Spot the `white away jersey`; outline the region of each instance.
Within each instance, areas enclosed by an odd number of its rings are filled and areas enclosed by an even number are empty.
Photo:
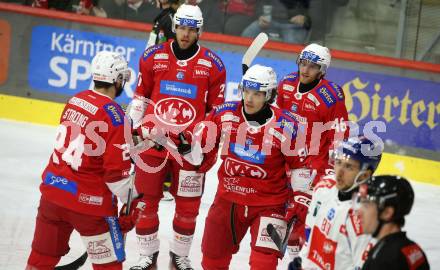
[[[346,270],[361,269],[362,265],[366,258],[366,250],[371,246],[370,242],[371,236],[362,234],[362,230],[360,220],[352,208],[352,200],[340,201],[338,197],[338,190],[333,179],[323,179],[315,188],[312,199],[306,219],[306,242],[300,252],[300,256],[302,259],[302,265],[303,269]]]

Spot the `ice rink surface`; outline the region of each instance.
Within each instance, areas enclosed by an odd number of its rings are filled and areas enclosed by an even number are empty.
[[[0,270],[24,270],[29,253],[34,229],[35,218],[40,194],[38,187],[41,181],[41,174],[51,153],[55,136],[55,127],[37,125],[4,120],[0,120],[0,231],[1,235],[0,248]],[[432,269],[440,269],[440,187],[416,182],[412,182],[416,195],[415,204],[404,229],[408,231],[408,236],[420,244],[427,254]],[[196,270],[200,269],[201,253],[200,245],[206,215],[215,193],[217,182],[215,170],[219,164],[207,174],[206,189],[202,201],[196,232],[190,257]],[[161,202],[159,212],[161,222],[159,236],[161,243],[158,265],[159,270],[168,269],[169,256],[168,251],[168,244],[172,234],[172,219],[174,212],[174,202]],[[248,234],[242,242],[240,250],[233,258],[230,269],[249,269],[248,260],[250,249],[250,238]],[[62,259],[61,264],[67,263],[80,256],[85,250],[78,234],[73,233],[70,243],[71,251]],[[124,269],[128,269],[137,260],[136,241],[133,230],[127,237],[127,259],[124,265]],[[286,255],[284,260],[279,263],[278,269],[287,269],[288,260]],[[87,262],[81,269],[91,269],[91,265]]]

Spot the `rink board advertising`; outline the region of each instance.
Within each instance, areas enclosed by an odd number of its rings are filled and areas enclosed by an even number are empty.
[[[389,142],[407,146],[439,151],[440,139],[440,87],[438,83],[395,76],[343,69],[332,67],[327,78],[339,84],[343,88],[346,98],[346,104],[349,111],[349,119],[357,122],[361,128],[369,121],[383,121],[386,125],[386,133],[376,133]],[[145,49],[145,40],[141,39],[123,37],[50,26],[35,26],[32,31],[29,60],[30,69],[28,75],[29,84],[34,90],[71,96],[78,92],[91,87],[89,73],[91,60],[97,51],[104,50],[110,50],[123,54],[128,61],[133,74],[137,74],[139,58]],[[239,99],[237,88],[241,75],[241,54],[227,51],[217,51],[216,53],[223,61],[227,69],[227,83],[226,100],[232,100]],[[297,66],[291,61],[259,57],[254,62],[274,67],[278,75],[278,79],[290,72],[295,71]],[[124,94],[116,100],[121,103],[128,103],[133,95],[137,76],[132,76],[131,81],[127,83]]]

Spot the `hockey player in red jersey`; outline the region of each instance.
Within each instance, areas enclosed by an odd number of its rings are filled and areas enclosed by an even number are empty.
[[[311,168],[311,173],[317,174],[316,180],[322,177],[321,176],[332,172],[333,168],[329,163],[329,153],[334,142],[348,137],[348,130],[346,122],[348,118],[344,94],[342,88],[335,83],[327,80],[324,77],[330,65],[331,59],[330,51],[325,47],[315,44],[310,44],[304,48],[298,57],[297,62],[299,71],[288,74],[281,81],[278,86],[278,94],[277,103],[279,108],[287,110],[296,118],[298,122],[306,127],[306,138],[298,138],[298,141],[303,141],[303,147],[299,147],[299,154],[308,156],[308,158],[303,160],[306,167]],[[289,254],[292,258],[297,256],[303,237],[302,237],[304,227],[298,223],[293,232],[289,241],[288,250]],[[308,206],[298,205],[298,211],[302,212],[301,216],[305,218],[305,214]],[[312,190],[310,190],[306,196],[311,196]],[[305,222],[300,219],[300,223]]]
[[[295,120],[271,104],[275,98],[277,83],[276,74],[272,68],[254,64],[245,74],[240,85],[243,96],[242,102],[228,102],[216,107],[204,121],[200,123],[194,134],[196,142],[201,142],[205,153],[203,162],[200,168],[203,172],[209,168],[206,164],[213,164],[212,155],[216,156],[221,138],[224,137],[221,153],[222,163],[218,171],[219,183],[215,199],[206,219],[202,245],[202,268],[207,269],[228,269],[233,254],[237,252],[241,241],[249,228],[251,235],[251,253],[249,261],[250,269],[276,269],[278,259],[283,256],[267,233],[266,227],[269,223],[273,224],[281,234],[286,235],[286,205],[290,192],[285,169],[286,163],[290,170],[301,164],[298,156],[294,156],[295,139],[298,131]]]
[[[182,4],[173,17],[173,28],[177,39],[147,48],[140,60],[138,83],[129,113],[134,122],[134,128],[141,131],[142,136],[155,145],[143,152],[136,168],[136,188],[143,193],[147,207],[136,228],[140,254],[139,262],[130,269],[149,269],[156,264],[159,248],[158,230],[159,226],[158,207],[162,194],[162,185],[168,171],[172,173],[172,183],[169,192],[175,197],[176,207],[173,223],[174,234],[170,246],[170,254],[173,267],[177,269],[192,269],[188,257],[195,229],[204,183],[204,175],[197,172],[195,167],[185,161],[179,163],[164,141],[158,138],[156,131],[163,130],[169,142],[179,144],[178,134],[187,130],[193,131],[193,126],[205,118],[206,114],[215,106],[224,102],[224,91],[226,75],[225,67],[221,59],[210,50],[199,45],[198,40],[202,31],[203,22],[202,13],[198,6]]]
[[[115,195],[124,202],[128,201],[130,158],[124,136],[124,113],[121,108],[113,99],[122,93],[125,82],[129,80],[130,74],[127,63],[123,57],[115,53],[103,51],[94,56],[91,67],[95,88],[78,93],[68,101],[62,113],[56,137],[55,148],[43,173],[40,188],[42,194],[38,211],[32,249],[26,270],[44,270],[53,269],[63,255],[67,254],[69,250],[68,241],[73,230],[78,231],[87,249],[88,256],[93,265],[93,269],[122,270],[122,262],[125,258],[122,233],[132,229],[143,204],[137,200],[133,201],[131,215],[117,217],[117,203]]]

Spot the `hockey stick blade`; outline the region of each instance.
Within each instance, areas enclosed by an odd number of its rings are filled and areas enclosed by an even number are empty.
[[[74,261],[68,264],[60,266],[58,266],[53,269],[57,270],[76,270],[83,266],[86,261],[88,256],[87,252],[84,252],[81,256]]]
[[[259,52],[267,42],[268,38],[267,34],[262,32],[255,38],[243,56],[242,60],[242,64],[243,76]]]
[[[282,250],[282,241],[280,236],[277,232],[273,224],[269,223],[266,228],[269,235],[273,241],[280,251]]]
[[[297,217],[295,217],[291,219],[287,225],[286,232],[286,234],[282,240],[281,237],[278,233],[273,224],[269,223],[266,228],[269,235],[281,253],[284,254],[286,250],[288,242],[289,237],[293,227],[297,220]]]

